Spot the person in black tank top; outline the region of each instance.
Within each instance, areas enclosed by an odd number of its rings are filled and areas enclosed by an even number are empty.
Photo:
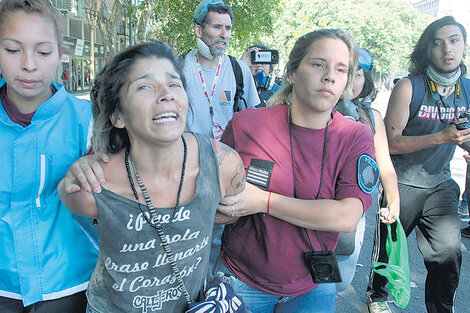
[[[400,80],[393,89],[385,118],[385,124],[392,160],[397,174],[400,197],[400,219],[406,234],[410,234],[415,227],[419,250],[421,251],[427,271],[425,294],[425,302],[428,313],[447,313],[454,312],[455,293],[459,280],[461,262],[460,239],[460,222],[457,212],[459,193],[458,185],[452,180],[449,164],[457,145],[470,141],[470,129],[458,130],[456,125],[465,121],[459,118],[461,112],[468,108],[464,95],[470,91],[466,86],[466,67],[462,62],[466,47],[466,29],[450,15],[433,22],[426,28],[411,54],[410,77]],[[388,295],[385,286],[387,282],[384,276],[371,272],[367,294],[370,312],[391,312],[388,308],[383,307]],[[375,242],[373,261],[387,262],[385,247],[386,227],[381,227]],[[426,83],[426,92],[420,103],[416,115],[412,106],[418,90],[417,85],[411,84],[418,78]]]

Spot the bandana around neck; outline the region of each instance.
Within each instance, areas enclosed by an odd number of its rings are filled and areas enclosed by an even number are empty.
[[[447,87],[455,85],[458,79],[459,79],[461,75],[461,70],[459,66],[457,71],[454,75],[449,78],[443,77],[444,76],[438,74],[431,66],[428,66],[426,73],[427,76],[433,81],[437,84]]]

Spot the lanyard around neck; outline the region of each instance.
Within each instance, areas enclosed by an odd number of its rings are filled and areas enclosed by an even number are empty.
[[[215,127],[214,109],[212,104],[213,96],[215,92],[216,86],[219,78],[222,61],[223,56],[220,56],[219,59],[215,75],[211,92],[210,96],[206,86],[198,56],[197,55],[197,50],[195,54],[197,68],[204,93],[208,101],[209,105],[209,110],[213,124]]]
[[[442,120],[440,104],[444,105],[444,110],[446,106],[446,105],[444,101],[444,97],[440,95],[437,89],[436,83],[428,77],[426,75],[426,82],[430,91],[431,91],[432,98],[435,100],[435,104],[437,105],[438,109],[437,111],[439,115],[439,120],[442,122],[446,122]],[[455,108],[458,108],[459,106],[462,95],[461,90],[460,80],[459,78],[454,86],[454,104]],[[458,118],[457,114],[457,110],[456,112],[455,117],[456,120]]]
[[[436,83],[428,77],[426,75],[426,81],[431,92],[433,96],[436,94],[440,95],[439,94],[437,88]],[[457,80],[457,81],[454,86],[454,100],[460,100],[461,96],[461,91],[460,80]]]
[[[323,178],[324,169],[325,155],[326,157],[327,140],[328,126],[329,122],[327,122],[324,134],[324,139],[322,155],[320,178],[319,188],[317,193],[315,199],[318,199],[322,184]],[[290,141],[291,151],[292,165],[293,175],[294,183],[293,181],[294,198],[297,198],[296,188],[295,177],[295,173],[294,152],[293,148],[292,121],[291,114],[289,114],[289,129]]]
[[[328,121],[325,128],[324,137],[321,166],[320,179],[319,187],[316,195],[314,200],[318,199],[321,190],[323,178],[324,169],[324,165],[326,153],[327,143],[327,137],[329,121]],[[291,114],[289,110],[289,132],[290,138],[291,154],[292,160],[293,180],[294,198],[297,198],[295,176],[294,150],[293,149],[292,120]],[[313,231],[322,249],[322,250],[326,250],[323,245],[317,234],[316,230]],[[312,250],[314,250],[309,236],[306,229],[304,228],[307,237],[311,246]]]

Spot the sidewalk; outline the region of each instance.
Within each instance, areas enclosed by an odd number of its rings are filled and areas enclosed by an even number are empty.
[[[86,89],[82,90],[78,90],[70,93],[72,94],[78,98],[88,101],[90,101],[90,89]]]

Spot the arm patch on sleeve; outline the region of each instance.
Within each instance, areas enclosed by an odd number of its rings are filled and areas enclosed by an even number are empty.
[[[260,159],[251,159],[251,161],[247,172],[246,181],[259,187],[265,190],[269,190],[270,181],[274,165],[274,162],[269,161]]]
[[[358,184],[362,191],[367,194],[371,194],[375,189],[378,185],[380,177],[380,173],[378,165],[374,159],[370,156],[366,154],[362,154],[358,159],[358,164],[357,168],[358,168],[357,176]]]

